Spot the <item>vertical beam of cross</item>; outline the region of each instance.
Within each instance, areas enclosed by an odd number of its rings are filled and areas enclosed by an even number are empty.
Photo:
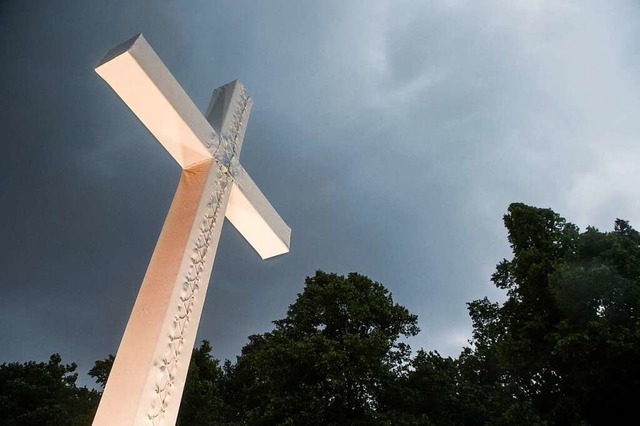
[[[96,71],[115,91],[183,169],[178,187],[165,221],[126,328],[94,420],[94,425],[171,425],[175,424],[197,330],[219,240],[222,222],[226,216],[264,259],[289,251],[290,230],[239,163],[239,156],[252,102],[241,83],[236,80],[215,90],[207,113],[203,116],[142,36],[138,35],[108,52]]]

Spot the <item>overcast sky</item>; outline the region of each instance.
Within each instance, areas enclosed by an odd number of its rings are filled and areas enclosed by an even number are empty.
[[[640,201],[637,175],[640,162],[640,5],[634,1],[345,1],[41,1],[0,1],[0,128],[2,132],[0,163],[0,325],[3,331],[0,361],[45,360],[54,351],[79,364],[81,372],[116,350],[181,173],[177,164],[93,69],[108,50],[141,31],[196,104],[204,110],[213,88],[239,77],[255,100],[240,160],[292,230],[292,253],[263,262],[232,226],[225,224],[197,338],[211,340],[216,357],[234,359],[250,334],[268,331],[302,289],[305,277],[317,269],[344,274],[355,270],[387,285],[397,301],[419,316],[421,334],[410,342],[413,348],[435,349],[446,355],[457,355],[472,331],[465,303],[484,296],[502,299],[489,280],[496,263],[510,254],[501,218],[511,201],[554,209],[583,228],[589,223],[607,231],[618,216],[640,227]]]

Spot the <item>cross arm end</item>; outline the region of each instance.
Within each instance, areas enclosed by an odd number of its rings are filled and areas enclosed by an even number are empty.
[[[237,179],[232,188],[226,213],[227,218],[245,238],[259,254],[263,260],[264,259],[287,253],[290,247],[291,230],[269,202],[243,168],[240,168]]]

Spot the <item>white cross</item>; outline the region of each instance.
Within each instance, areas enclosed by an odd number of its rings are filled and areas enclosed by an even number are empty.
[[[241,83],[237,80],[220,87],[214,91],[207,113],[203,116],[143,37],[139,35],[109,51],[95,70],[115,91],[183,169],[179,184],[140,289],[94,420],[94,425],[171,425],[175,424],[205,296],[210,278],[223,220],[225,215],[264,259],[288,252],[291,232],[239,163],[239,155],[252,102]]]

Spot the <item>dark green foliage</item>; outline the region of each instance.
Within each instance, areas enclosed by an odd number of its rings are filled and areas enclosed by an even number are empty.
[[[109,374],[114,362],[115,358],[113,354],[111,354],[105,359],[96,361],[93,367],[89,370],[88,375],[93,378],[100,386],[103,390],[106,383]]]
[[[513,203],[504,219],[514,256],[512,260],[502,260],[491,278],[497,287],[507,290],[508,297],[502,306],[492,304],[486,299],[469,303],[469,309],[474,327],[473,339],[475,360],[466,360],[480,363],[476,368],[478,377],[472,377],[488,396],[484,409],[492,419],[506,416],[513,421],[511,413],[531,412],[531,405],[536,408],[532,411],[550,414],[558,397],[558,380],[557,369],[551,354],[555,345],[554,334],[561,318],[557,303],[549,283],[550,275],[558,265],[574,254],[578,236],[577,228],[549,209],[540,209]]]
[[[403,385],[395,395],[401,396],[401,400],[396,401],[396,411],[412,415],[415,424],[453,425],[459,423],[464,414],[458,411],[458,382],[457,361],[449,357],[443,358],[436,352],[426,352],[421,349],[411,361],[411,369],[404,380],[399,381]]]
[[[571,404],[581,409],[585,419],[594,424],[604,424],[619,419],[623,419],[635,414],[635,403],[640,396],[640,278],[640,234],[631,228],[627,222],[617,219],[613,232],[604,234],[590,228],[583,234],[573,262],[558,267],[550,279],[564,317],[557,328],[555,352],[559,370],[564,372],[561,382]]]
[[[409,346],[397,340],[402,336],[411,336],[418,333],[417,318],[392,300],[388,289],[364,276],[352,273],[346,277],[318,271],[314,277],[307,278],[304,291],[290,307],[286,318],[275,322],[276,328],[271,332],[251,337],[234,366],[229,366],[229,386],[227,394],[232,421],[242,421],[251,424],[303,424],[307,425],[354,424],[374,424],[384,392],[402,370],[409,359]]]
[[[582,232],[553,211],[513,203],[504,218],[514,257],[499,263],[491,280],[507,294],[504,303],[494,303],[486,298],[468,303],[473,329],[470,347],[464,348],[458,358],[442,357],[436,352],[418,351],[413,358],[402,338],[418,334],[417,318],[395,302],[383,285],[353,272],[345,277],[320,271],[306,279],[305,288],[271,332],[252,336],[234,365],[228,361],[221,369],[207,341],[194,350],[177,423],[182,426],[215,425],[586,425],[624,424],[635,415],[635,403],[640,397],[640,235],[625,221],[617,219],[613,231],[604,233],[592,227]],[[89,425],[98,396],[97,392],[75,386],[75,365],[63,365],[56,354],[48,363],[4,364],[0,366],[0,425]],[[97,362],[89,374],[103,386],[113,362],[113,356]]]
[[[219,361],[211,356],[212,347],[208,341],[204,340],[199,348],[195,348],[192,355],[177,422],[178,426],[203,426],[215,424],[220,420],[223,406],[222,397],[223,372],[219,365]]]
[[[61,364],[61,357],[57,354],[53,354],[48,362],[4,363],[0,366],[0,424],[8,426],[28,426],[32,425],[71,426],[90,424],[98,397],[97,393],[84,387],[80,388],[75,385],[77,377],[75,363],[68,365]]]
[[[640,309],[640,236],[626,221],[616,220],[614,232],[602,233],[591,227],[580,235],[577,228],[550,210],[512,204],[505,219],[514,256],[512,260],[501,262],[492,278],[497,287],[507,290],[508,298],[501,307],[485,299],[469,303],[469,310],[474,324],[473,349],[467,349],[460,358],[464,379],[484,395],[475,409],[491,424],[610,424],[632,413],[634,403],[640,396],[640,330],[638,316]]]

